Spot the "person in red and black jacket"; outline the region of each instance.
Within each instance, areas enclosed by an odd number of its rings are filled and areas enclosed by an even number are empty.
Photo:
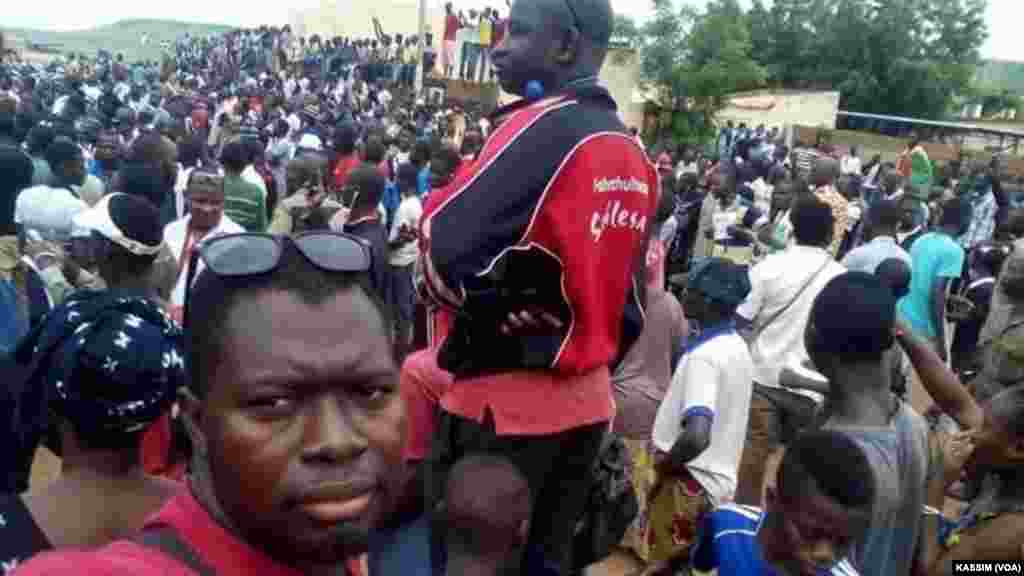
[[[504,90],[525,98],[495,112],[496,127],[471,167],[457,174],[449,186],[433,191],[421,222],[421,263],[428,297],[455,314],[455,324],[439,350],[439,365],[455,377],[441,399],[441,433],[435,442],[428,489],[437,500],[451,464],[469,452],[492,452],[509,459],[525,473],[535,499],[527,557],[543,556],[545,563],[567,573],[572,566],[570,549],[575,526],[583,509],[589,471],[614,412],[609,370],[638,337],[643,325],[644,256],[658,198],[658,179],[653,165],[617,115],[615,102],[597,80],[611,34],[612,13],[608,0],[517,0],[512,6],[507,35],[493,53],[494,68]],[[523,571],[534,574],[540,568],[532,564]]]

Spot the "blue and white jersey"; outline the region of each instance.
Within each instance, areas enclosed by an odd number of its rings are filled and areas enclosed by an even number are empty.
[[[697,542],[692,553],[692,565],[694,570],[705,573],[717,570],[717,576],[778,576],[779,572],[775,570],[764,560],[757,537],[764,515],[759,508],[730,504],[720,506],[705,518],[701,525]],[[844,559],[824,572],[819,576],[859,576],[859,573],[848,560]]]

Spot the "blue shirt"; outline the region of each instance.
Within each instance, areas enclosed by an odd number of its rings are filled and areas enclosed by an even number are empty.
[[[937,337],[939,327],[935,325],[932,309],[932,289],[937,279],[956,279],[962,275],[965,255],[963,248],[948,235],[934,232],[923,235],[914,242],[910,251],[912,262],[912,276],[909,294],[900,300],[898,310],[900,315],[917,335],[933,339]]]
[[[420,170],[417,176],[417,190],[420,197],[423,198],[430,190],[430,172],[429,165]]]
[[[695,570],[703,572],[710,572],[717,569],[717,576],[782,576],[764,560],[757,535],[765,516],[759,508],[728,504],[720,506],[705,518],[700,527],[698,538],[691,557],[692,565]],[[821,576],[858,576],[858,572],[845,558],[827,571],[821,571]]]

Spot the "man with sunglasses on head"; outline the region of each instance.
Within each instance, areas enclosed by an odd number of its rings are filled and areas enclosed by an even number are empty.
[[[405,412],[398,390],[398,373],[388,315],[369,283],[370,252],[364,242],[352,236],[327,231],[287,238],[260,234],[225,235],[204,241],[197,256],[205,265],[190,292],[186,316],[189,384],[179,393],[183,417],[193,448],[188,485],[147,523],[140,533],[95,551],[61,551],[39,556],[18,572],[27,575],[63,574],[145,575],[296,576],[308,574],[356,574],[353,560],[375,545],[372,534],[386,516],[400,488]]]
[[[573,568],[570,551],[575,526],[583,510],[589,471],[614,412],[609,370],[640,335],[643,322],[644,257],[658,199],[658,177],[641,147],[618,117],[614,100],[596,78],[607,53],[613,18],[609,0],[517,0],[512,4],[508,32],[492,54],[493,66],[504,90],[523,99],[495,112],[494,129],[472,166],[458,172],[448,185],[433,191],[420,224],[423,244],[421,264],[429,297],[458,315],[439,352],[439,364],[456,378],[441,398],[442,430],[429,465],[431,506],[441,499],[445,478],[455,461],[468,452],[489,452],[508,458],[523,471],[535,498],[527,556],[543,556],[544,563],[566,574]],[[525,565],[524,572],[537,573],[541,568]]]
[[[173,316],[180,321],[185,299],[186,279],[189,274],[189,262],[191,253],[204,240],[220,235],[245,232],[243,228],[224,213],[225,201],[224,178],[214,171],[197,168],[190,174],[185,193],[185,199],[189,207],[189,212],[182,218],[167,225],[164,229],[164,239],[178,263],[175,283],[170,302]],[[202,266],[202,262],[198,262],[196,273]]]

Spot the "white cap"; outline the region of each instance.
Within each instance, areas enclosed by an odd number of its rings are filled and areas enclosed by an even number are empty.
[[[322,142],[320,138],[313,134],[306,134],[301,137],[297,147],[317,151],[322,150]]]

